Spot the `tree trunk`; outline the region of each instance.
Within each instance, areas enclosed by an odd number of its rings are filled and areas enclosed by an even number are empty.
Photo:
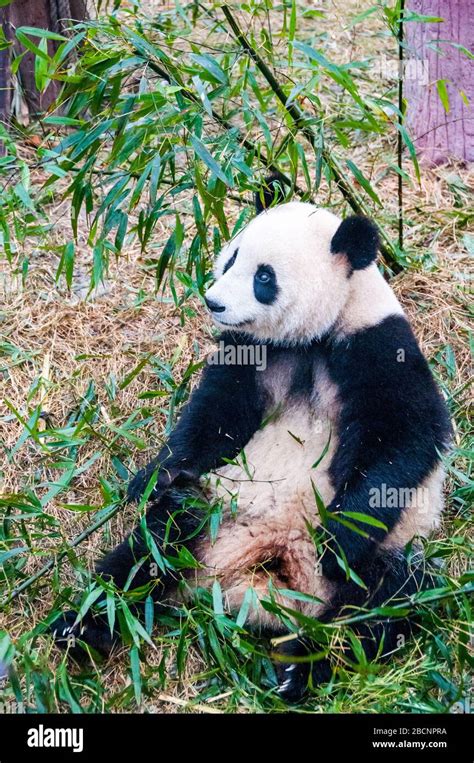
[[[21,54],[24,50],[15,37],[15,30],[21,26],[27,26],[45,29],[62,34],[66,34],[71,21],[80,21],[87,17],[86,0],[14,0],[11,4],[0,9],[0,23],[3,27],[7,39],[12,42],[12,47],[16,55]],[[21,61],[18,72],[19,85],[30,115],[35,116],[47,109],[56,98],[60,89],[60,82],[52,81],[43,93],[39,93],[36,87],[34,73],[35,55],[27,50]],[[11,112],[14,86],[10,66],[10,50],[0,51],[0,121],[8,122]],[[57,43],[48,40],[49,53],[54,53]],[[38,44],[38,39],[33,38],[34,42]]]
[[[444,21],[436,23],[405,22],[406,59],[404,93],[407,103],[406,123],[422,160],[429,165],[441,164],[451,160],[474,161],[474,72],[473,61],[464,52],[445,41],[464,46],[472,53],[474,44],[474,0],[408,0],[406,11],[430,16],[441,17]],[[449,101],[446,111],[438,90],[438,81],[445,82],[439,86],[442,92],[445,85]]]

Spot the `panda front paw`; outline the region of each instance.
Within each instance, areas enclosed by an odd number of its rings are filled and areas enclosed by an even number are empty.
[[[286,643],[279,652],[280,658],[275,667],[277,675],[278,687],[277,692],[281,699],[290,704],[300,703],[307,695],[309,686],[315,687],[329,681],[331,676],[331,669],[329,661],[325,658],[315,661],[309,659],[310,653],[318,651],[317,647],[311,648],[311,644],[299,639],[295,641]],[[309,658],[305,661],[298,662],[294,660],[303,657]],[[284,658],[288,658],[287,662]]]
[[[310,671],[306,664],[287,664],[283,663],[276,668],[278,687],[277,691],[280,698],[284,701],[291,704],[295,704],[302,701],[307,691]]]
[[[90,653],[87,648],[89,646],[105,658],[116,645],[118,641],[117,634],[111,634],[109,626],[103,618],[95,617],[89,614],[77,623],[77,611],[69,610],[58,617],[50,626],[50,630],[57,645],[68,651],[69,655],[77,661],[82,662],[90,658]]]
[[[138,502],[141,498],[156,468],[156,466],[153,462],[137,472],[130,482],[127,487],[127,500],[130,502]],[[160,488],[157,481],[150,496],[150,499],[154,500],[158,498],[160,494]]]
[[[156,482],[150,495],[148,500],[156,502],[170,487],[175,486],[179,488],[188,487],[191,485],[196,485],[199,475],[195,469],[189,468],[184,468],[170,465],[161,467]],[[153,474],[158,469],[158,459],[151,462],[134,476],[130,482],[127,489],[127,499],[131,502],[138,502],[141,498]]]

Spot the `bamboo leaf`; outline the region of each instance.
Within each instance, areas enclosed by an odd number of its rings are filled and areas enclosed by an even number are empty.
[[[232,187],[232,184],[222,169],[204,145],[195,135],[191,135],[191,143],[196,153],[209,169],[212,175],[219,179],[228,187]]]
[[[388,532],[387,526],[382,522],[374,517],[360,512],[348,511],[343,511],[342,514],[352,519],[360,521],[364,523],[381,529]]]
[[[377,206],[383,207],[382,202],[370,183],[360,170],[355,164],[352,160],[347,160],[346,163],[348,167],[356,179],[373,201],[379,205]]]
[[[450,109],[449,96],[447,88],[447,80],[443,79],[439,79],[436,83],[438,94],[444,109],[446,113],[449,113]]]
[[[198,54],[191,54],[190,56],[191,60],[199,64],[210,76],[214,80],[223,85],[227,85],[228,81],[227,76],[216,60],[216,59],[207,54],[202,55]]]

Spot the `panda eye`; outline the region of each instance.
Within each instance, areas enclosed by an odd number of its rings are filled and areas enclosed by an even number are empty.
[[[262,264],[258,268],[254,275],[254,293],[256,300],[263,304],[268,305],[273,303],[277,297],[278,292],[277,277],[275,272],[271,265],[266,265]]]

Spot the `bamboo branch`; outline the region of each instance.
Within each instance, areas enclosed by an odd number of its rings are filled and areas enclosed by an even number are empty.
[[[404,617],[406,610],[412,610],[427,604],[433,604],[437,602],[451,599],[461,595],[471,595],[474,591],[474,583],[467,583],[457,590],[441,588],[429,595],[423,595],[423,599],[419,599],[415,596],[411,596],[398,603],[393,605],[387,604],[393,612],[400,611],[399,618]],[[381,614],[379,610],[384,607],[378,607],[368,611],[361,611],[356,615],[341,618],[325,623],[319,621],[315,621],[318,630],[320,628],[329,630],[346,627],[358,623],[384,619],[390,616]],[[293,640],[300,637],[299,632],[271,639],[272,646],[277,646],[282,643]],[[296,616],[300,613],[289,607],[279,605],[279,608],[289,615],[294,615]],[[391,618],[396,617],[396,614],[390,614]]]
[[[35,573],[28,578],[11,592],[0,604],[0,610],[9,604],[23,592],[58,564],[68,553],[69,549],[79,545],[116,514],[122,506],[122,501],[115,506],[106,514],[75,537],[69,545],[67,549],[62,550],[59,554],[51,559]]]
[[[171,85],[178,85],[182,88],[180,92],[188,101],[201,105],[201,100],[194,92],[181,83],[176,81],[163,67],[149,60],[148,64],[149,68]],[[249,152],[255,152],[255,144],[243,137],[240,130],[228,120],[216,112],[211,106],[210,114],[215,122],[227,131],[237,131],[242,146]],[[284,174],[274,162],[268,158],[264,152],[260,151],[259,158],[262,164],[270,171],[279,175],[282,181],[289,187],[293,187],[294,192],[300,197],[306,196],[306,192],[298,186],[293,186],[291,178]],[[137,54],[142,56],[139,50],[134,49]]]
[[[313,148],[317,152],[316,142],[318,137],[307,123],[307,118],[296,103],[289,103],[285,93],[272,72],[248,40],[240,28],[228,5],[223,5],[222,10],[237,40],[241,46],[255,63],[289,116],[293,119],[296,130],[302,133]],[[347,202],[355,213],[368,215],[368,211],[365,202],[344,179],[344,171],[339,162],[326,148],[322,147],[321,152],[324,160],[331,170],[336,184]],[[402,268],[396,257],[394,246],[390,238],[383,228],[379,226],[380,235],[383,241],[381,252],[386,263],[394,273],[401,272]]]

